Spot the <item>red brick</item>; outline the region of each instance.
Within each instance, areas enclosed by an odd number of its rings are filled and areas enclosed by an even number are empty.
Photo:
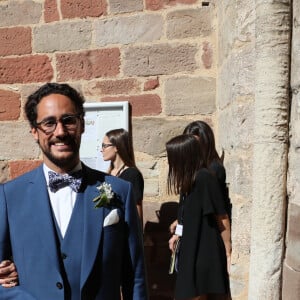
[[[57,5],[57,0],[45,0],[44,7],[44,18],[46,23],[52,22],[54,21],[58,21],[59,19],[59,15]]]
[[[20,95],[16,93],[9,91],[4,90],[0,90],[0,121],[12,120],[16,120],[19,118],[20,114],[20,106],[21,108]]]
[[[0,29],[0,56],[19,55],[26,54],[30,54],[32,50],[31,43],[31,29],[28,27],[15,27],[13,28],[4,28]]]
[[[10,174],[10,178],[12,179],[17,177],[27,172],[32,170],[37,167],[43,162],[39,160],[32,160],[26,161],[22,160],[24,161],[15,161],[9,162]]]
[[[193,4],[197,2],[197,0],[146,0],[146,9],[153,10],[157,10],[165,8],[167,6],[169,6],[179,4]]]
[[[3,84],[22,83],[41,82],[45,82],[50,81],[53,77],[53,70],[52,66],[48,56],[44,55],[36,55],[32,56],[27,56],[23,57],[13,58],[0,59],[0,83]]]
[[[93,17],[98,17],[106,14],[107,6],[107,4],[105,0],[92,0],[94,1],[86,0],[61,0],[61,10],[63,18],[73,18],[80,17],[78,18]]]
[[[86,93],[92,96],[110,95],[127,94],[140,91],[138,80],[131,78],[128,79],[114,80],[106,80],[91,82],[88,85]]]
[[[213,51],[211,46],[208,42],[204,42],[203,45],[203,53],[201,57],[202,59],[203,64],[206,69],[210,69],[212,65],[213,57]]]
[[[132,116],[143,116],[154,115],[158,115],[161,113],[162,109],[161,104],[161,100],[159,96],[154,94],[144,94],[146,95],[127,96],[126,98],[129,102],[131,106],[132,112]],[[124,97],[119,97],[115,98],[111,97],[106,97],[101,99],[101,102],[114,101],[124,101]]]
[[[83,79],[88,80],[94,78],[104,77],[111,76],[115,76],[119,74],[120,60],[120,52],[118,48],[114,48],[110,49],[106,49],[89,51],[79,53],[65,54],[56,54],[58,80],[61,81],[76,80]]]
[[[155,79],[151,79],[145,82],[144,87],[144,91],[154,90],[155,88],[159,86],[159,81],[156,77]]]

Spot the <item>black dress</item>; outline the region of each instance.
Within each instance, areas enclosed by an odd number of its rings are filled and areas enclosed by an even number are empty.
[[[226,214],[226,211],[219,184],[215,176],[205,169],[201,169],[197,175],[194,186],[190,194],[185,197],[180,197],[178,220],[183,222],[183,233],[181,240],[179,259],[179,266],[176,283],[175,294],[175,299],[181,299],[190,298],[206,294],[225,294],[229,293],[229,280],[227,271],[226,250],[214,216]]]
[[[133,167],[128,167],[130,168],[125,169],[118,177],[123,179],[132,183],[134,200],[135,200],[136,204],[141,204],[143,198],[144,188],[144,181],[143,177],[141,173],[138,169]]]
[[[209,168],[217,178],[221,189],[221,192],[223,196],[223,200],[225,204],[225,208],[227,213],[230,220],[231,222],[232,212],[232,205],[229,197],[229,193],[226,181],[226,171],[222,163],[216,160],[210,164]]]

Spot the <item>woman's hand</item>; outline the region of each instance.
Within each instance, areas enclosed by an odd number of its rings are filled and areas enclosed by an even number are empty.
[[[179,238],[179,236],[174,234],[169,240],[169,248],[172,252],[172,254],[175,250],[175,243]]]
[[[9,288],[18,285],[18,274],[16,270],[15,264],[11,261],[9,260],[5,260],[0,263],[0,284],[4,287]]]
[[[176,229],[177,223],[178,225],[178,220],[176,220],[169,226],[169,230],[171,234],[174,234]]]

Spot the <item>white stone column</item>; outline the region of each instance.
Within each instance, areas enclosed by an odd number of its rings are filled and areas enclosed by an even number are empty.
[[[290,1],[276,1],[256,0],[256,34],[255,109],[254,140],[253,175],[253,197],[251,227],[251,242],[249,287],[248,300],[281,300],[281,287],[282,265],[284,250],[285,218],[286,212],[286,184],[288,140],[289,106],[289,72],[290,50]]]

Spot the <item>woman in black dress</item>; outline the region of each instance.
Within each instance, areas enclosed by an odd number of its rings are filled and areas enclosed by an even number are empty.
[[[209,125],[206,122],[198,120],[199,121],[194,121],[187,125],[184,130],[183,134],[190,134],[194,135],[199,138],[201,145],[202,152],[204,157],[205,163],[209,170],[213,172],[217,178],[222,192],[223,198],[225,204],[226,210],[230,220],[231,220],[231,206],[226,180],[226,172],[224,167],[223,162],[218,153],[215,146],[215,140],[213,131]]]
[[[106,161],[110,160],[111,162],[108,172],[110,174],[116,176],[132,183],[133,190],[133,194],[137,207],[137,211],[142,222],[143,218],[143,209],[142,204],[144,188],[144,180],[142,174],[136,166],[135,160],[132,139],[127,130],[121,128],[108,131],[105,135],[103,139],[102,147],[102,151],[103,159]]]
[[[199,120],[190,123],[184,128],[183,134],[191,134],[198,138],[201,145],[201,150],[204,162],[208,169],[215,175],[218,180],[220,186],[225,207],[228,218],[224,219],[223,222],[225,222],[226,227],[230,227],[231,223],[231,211],[232,207],[229,196],[226,180],[226,172],[224,167],[223,162],[218,153],[215,146],[215,140],[213,131],[209,125],[206,122]],[[226,248],[228,271],[229,273],[231,262],[231,242],[229,243],[225,244]],[[173,235],[169,242],[170,249],[174,249],[174,242],[178,239],[176,235]],[[170,230],[171,234],[175,233],[176,227],[178,222],[176,219],[170,226]],[[229,230],[222,231],[222,236],[232,232]],[[226,237],[223,238],[228,241],[231,241],[231,237],[232,236]]]
[[[168,191],[181,195],[179,205],[178,220],[182,228],[180,240],[180,247],[178,261],[178,271],[176,283],[175,294],[175,299],[205,300],[210,295],[229,295],[229,281],[227,267],[226,249],[225,245],[230,245],[230,231],[229,220],[222,194],[218,181],[214,175],[207,169],[200,141],[193,135],[184,134],[176,137],[167,142],[166,146],[169,166],[168,181]]]

